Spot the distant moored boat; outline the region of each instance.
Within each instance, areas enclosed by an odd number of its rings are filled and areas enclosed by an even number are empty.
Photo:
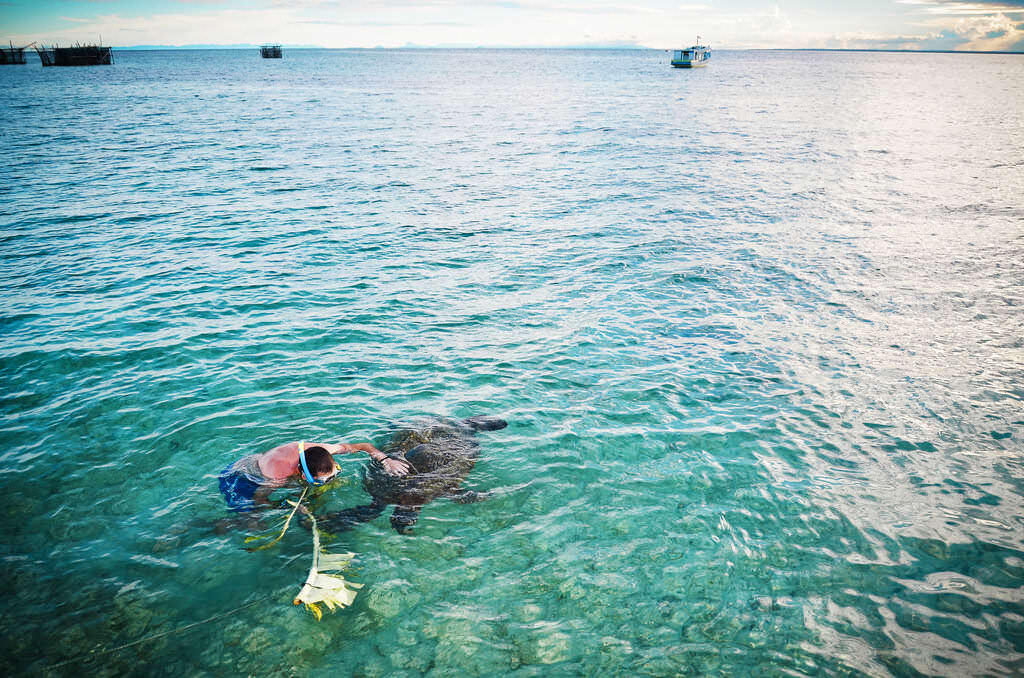
[[[711,56],[711,51],[709,46],[700,46],[700,37],[698,36],[696,45],[690,47],[685,49],[673,51],[671,66],[678,68],[692,68],[706,66]]]
[[[260,47],[260,53],[263,58],[282,58],[282,48],[280,44],[274,45],[264,45]]]

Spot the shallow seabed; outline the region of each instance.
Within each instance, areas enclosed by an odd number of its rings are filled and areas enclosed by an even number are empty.
[[[1024,57],[1004,55],[720,52],[706,70],[674,70],[661,51],[286,51],[284,60],[261,60],[255,51],[119,52],[110,68],[7,67],[0,72],[4,179],[0,187],[0,475],[3,490],[0,667],[4,674],[337,676],[1008,675],[1024,673],[1024,146]],[[273,550],[245,552],[240,531],[217,535],[211,526],[226,514],[215,476],[231,460],[293,439],[385,440],[388,423],[424,414],[504,416],[508,429],[482,435],[482,456],[466,487],[494,492],[478,504],[431,503],[411,536],[394,534],[385,516],[338,537],[329,548],[354,551],[362,589],[353,607],[316,620],[291,602],[310,566],[310,533],[294,527]],[[358,459],[351,458],[320,510],[363,504]],[[142,639],[123,651],[80,657]]]

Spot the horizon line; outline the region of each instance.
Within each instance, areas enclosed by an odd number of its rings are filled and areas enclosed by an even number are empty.
[[[366,47],[333,47],[281,44],[283,49],[298,50],[356,50],[371,51],[394,50],[484,50],[488,49],[505,50],[598,50],[606,51],[629,50],[671,51],[676,48],[651,47],[639,45],[576,45],[534,46],[490,45],[408,45],[389,47],[382,46]],[[890,53],[924,53],[1024,55],[1024,51],[978,50],[869,48],[783,47],[734,47],[732,48],[717,48],[721,51],[789,51],[812,52],[867,52]],[[109,46],[115,50],[138,51],[205,50],[238,50],[259,49],[260,44],[208,44],[199,43],[180,45],[133,45]]]

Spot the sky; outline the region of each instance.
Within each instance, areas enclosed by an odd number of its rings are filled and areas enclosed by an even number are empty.
[[[0,0],[0,39],[22,45],[35,41],[50,43],[95,42],[122,47],[142,45],[246,45],[273,42],[288,46],[353,47],[453,46],[552,47],[577,46],[673,48],[693,44],[699,35],[703,44],[722,49],[775,48],[918,49],[1024,52],[1024,0],[859,0],[844,3],[834,0],[411,0]]]

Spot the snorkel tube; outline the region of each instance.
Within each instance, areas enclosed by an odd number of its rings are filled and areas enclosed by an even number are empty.
[[[325,481],[317,481],[310,472],[305,457],[305,448],[304,441],[299,441],[299,458],[303,474],[306,480],[310,485],[317,486],[324,484]]]
[[[337,473],[341,471],[341,467],[336,461],[332,461],[335,472],[331,477],[324,480],[319,480],[315,479],[309,469],[305,456],[305,445],[304,441],[299,441],[299,458],[302,472],[305,479],[310,485],[317,486],[323,485],[333,480]]]

